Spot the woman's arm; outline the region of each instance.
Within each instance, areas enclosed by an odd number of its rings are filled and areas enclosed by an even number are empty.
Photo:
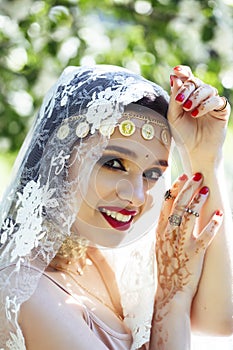
[[[171,350],[175,349],[184,350],[189,350],[191,345],[191,336],[190,313],[190,307],[191,303],[188,302],[185,295],[180,295],[175,299],[170,302],[166,307],[167,313],[162,316],[155,311],[154,316],[152,322],[152,327],[150,345],[149,350]],[[155,302],[155,309],[157,307]]]
[[[173,185],[171,189],[171,195],[164,203],[161,213],[157,229],[156,246],[156,251],[158,271],[158,285],[155,298],[154,311],[150,344],[150,349],[163,350],[169,350],[173,349],[186,350],[190,349],[190,337],[191,333],[190,316],[191,305],[194,296],[197,290],[203,267],[204,259],[207,250],[222,222],[222,216],[218,211],[210,218],[206,227],[201,231],[199,231],[197,217],[194,213],[199,213],[206,202],[208,195],[204,189],[203,184],[203,178],[200,173],[196,173],[189,181],[187,176],[180,177]],[[192,212],[187,211],[186,208],[190,208]]]
[[[175,76],[171,76],[173,82],[169,112],[169,120],[172,126],[175,140],[180,153],[185,171],[189,174],[198,171],[204,175],[205,183],[209,188],[209,198],[203,208],[199,223],[201,229],[206,225],[210,216],[218,208],[224,212],[223,222],[205,257],[204,266],[198,290],[193,300],[192,307],[192,326],[194,330],[211,334],[222,335],[233,334],[233,321],[232,317],[233,303],[233,233],[232,216],[229,202],[224,173],[223,153],[222,148],[225,137],[228,119],[230,114],[230,108],[229,104],[221,111],[214,111],[222,107],[226,101],[216,95],[216,91],[211,87],[194,78],[189,68],[184,66],[179,66],[174,70]],[[182,93],[185,97],[182,101],[177,101],[176,97]],[[195,110],[195,118],[190,114]],[[188,106],[192,105],[191,108],[184,108]],[[197,85],[192,84],[192,80]]]
[[[223,222],[216,236],[208,250],[205,259],[203,271],[198,290],[193,301],[192,308],[192,327],[194,331],[202,332],[217,335],[231,335],[233,332],[233,276],[233,250],[232,246],[233,236],[233,231],[230,208],[224,175],[223,164],[212,172],[202,171],[210,189],[210,196],[203,211],[204,217],[200,223],[202,226],[206,224],[206,219],[213,211],[217,205],[224,213]]]

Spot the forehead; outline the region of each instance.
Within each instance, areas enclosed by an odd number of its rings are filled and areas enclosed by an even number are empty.
[[[137,158],[143,156],[147,156],[149,155],[155,157],[153,158],[158,158],[167,159],[169,154],[170,148],[169,146],[165,146],[156,136],[151,140],[145,140],[142,136],[140,127],[136,126],[136,129],[133,135],[126,137],[121,134],[117,127],[115,130],[109,141],[107,148],[117,153],[122,153],[126,156],[130,158]]]
[[[119,147],[125,150],[125,154],[131,155],[129,154],[134,153],[139,156],[146,154],[152,154],[155,158],[157,157],[161,158],[162,155],[165,160],[167,158],[170,150],[170,146],[171,140],[170,133],[167,122],[164,117],[160,115],[152,110],[146,107],[133,104],[130,104],[126,109],[124,114],[119,121],[119,127],[116,127],[113,134],[111,135],[109,143],[108,148],[114,149]],[[124,135],[124,131],[122,134],[121,125],[127,122],[129,119],[135,127],[135,131],[129,136]],[[153,130],[154,135],[152,138],[148,138],[143,135],[143,129],[149,123]]]

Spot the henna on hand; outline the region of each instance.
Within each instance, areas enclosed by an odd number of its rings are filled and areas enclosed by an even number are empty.
[[[159,221],[156,234],[156,250],[157,264],[158,284],[155,301],[154,310],[154,316],[153,320],[156,330],[157,345],[159,350],[159,344],[166,343],[168,337],[164,323],[167,319],[173,303],[177,303],[179,299],[184,305],[189,316],[192,299],[196,292],[201,275],[205,253],[220,225],[222,220],[222,213],[218,211],[214,214],[202,232],[198,232],[198,222],[199,216],[197,213],[201,214],[201,210],[208,197],[208,190],[207,186],[200,188],[203,178],[200,178],[198,182],[193,178],[185,181],[180,185],[178,179],[170,190],[173,195],[178,188],[180,192],[172,197],[176,197],[164,202]],[[181,217],[180,225],[168,220],[174,214]]]

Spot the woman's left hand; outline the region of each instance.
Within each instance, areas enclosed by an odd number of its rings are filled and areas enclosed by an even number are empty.
[[[157,227],[156,248],[158,279],[158,283],[156,305],[158,318],[167,310],[166,305],[172,303],[174,298],[177,300],[177,297],[181,295],[184,300],[191,302],[197,290],[202,271],[204,258],[206,252],[221,224],[222,220],[222,213],[218,210],[210,217],[208,223],[200,233],[199,229],[198,220],[202,213],[202,208],[206,201],[208,196],[208,190],[207,186],[201,187],[203,180],[201,173],[197,173],[190,179],[185,175],[178,178],[174,183],[165,201],[162,209]]]
[[[176,144],[187,151],[192,164],[200,164],[201,161],[211,165],[218,163],[221,157],[222,146],[225,138],[227,125],[230,113],[230,106],[226,99],[218,95],[216,88],[204,83],[199,79],[194,77],[191,69],[187,66],[178,66],[173,69],[175,75],[171,75],[171,95],[168,113],[168,118]]]

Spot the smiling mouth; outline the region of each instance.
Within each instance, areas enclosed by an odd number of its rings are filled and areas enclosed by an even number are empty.
[[[137,211],[128,211],[128,210],[115,207],[112,208],[108,207],[109,208],[104,207],[100,207],[99,209],[101,213],[110,226],[118,230],[123,231],[127,230],[129,229],[134,217],[137,213]]]

